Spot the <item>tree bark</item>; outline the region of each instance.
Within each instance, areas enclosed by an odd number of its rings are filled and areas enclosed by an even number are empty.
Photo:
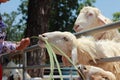
[[[48,31],[48,25],[50,9],[50,0],[29,0],[28,7],[28,16],[27,23],[27,27],[25,31],[25,37],[27,37],[38,36],[38,35]],[[40,52],[35,53],[33,52],[35,54],[27,54],[27,59],[28,65],[32,65],[30,66],[36,65],[44,64],[44,63],[41,58],[40,56],[35,56],[37,55],[41,55],[41,49]],[[43,77],[43,69],[31,69],[33,70],[29,70],[27,71],[31,73],[30,75],[33,77],[38,76]],[[31,45],[37,44],[38,40],[37,42],[37,39],[31,39]],[[43,56],[42,58],[44,58]],[[37,64],[36,63],[37,61]]]
[[[28,14],[27,27],[25,31],[25,37],[38,36],[38,35],[48,31],[48,23],[49,19],[50,7],[50,0],[29,0],[28,9]],[[34,41],[35,40],[31,40],[31,44],[34,45],[32,44],[36,44],[36,40]]]

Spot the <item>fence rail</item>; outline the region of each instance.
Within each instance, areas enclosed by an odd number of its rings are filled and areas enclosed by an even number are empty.
[[[92,35],[92,34],[100,32],[109,30],[113,29],[117,29],[120,28],[120,21],[116,22],[115,22],[101,26],[89,29],[90,30],[86,30],[79,32],[73,34],[77,37],[80,37],[82,35],[87,36],[88,35]]]

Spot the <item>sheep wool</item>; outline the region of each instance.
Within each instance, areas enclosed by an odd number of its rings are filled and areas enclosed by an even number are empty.
[[[47,39],[48,42],[53,44],[57,46],[56,47],[60,48],[68,57],[73,58],[72,60],[76,62],[73,63],[87,65],[91,65],[103,68],[105,70],[107,70],[115,74],[117,79],[118,80],[120,80],[120,76],[119,78],[120,72],[120,62],[113,62],[97,63],[95,60],[95,59],[106,58],[120,56],[119,51],[120,53],[120,43],[112,40],[101,40],[97,41],[92,37],[82,37],[78,39],[76,39],[76,38],[73,34],[69,32],[65,32],[55,31],[56,32],[51,32],[45,33],[41,35],[39,35],[40,39],[39,37],[39,41],[38,43],[40,47],[43,47],[45,44],[44,39]],[[63,64],[67,66],[70,66],[68,65],[69,61],[68,60],[64,58],[63,60]],[[62,57],[62,54],[60,52],[53,48],[53,49],[55,53],[61,55]],[[93,60],[94,64],[91,64],[90,61]],[[73,50],[75,50],[76,47],[77,51],[75,51],[73,54]],[[60,42],[55,43],[58,39]],[[75,55],[77,54],[77,59],[76,56],[72,56],[75,54]],[[76,52],[78,53],[74,53]],[[78,60],[75,60],[76,59]]]
[[[105,70],[99,67],[92,66],[86,65],[78,65],[77,68],[78,66],[78,70],[82,72],[86,80],[116,80],[116,78],[114,74],[112,72],[108,71]],[[76,80],[81,80],[79,78]],[[80,76],[80,78],[81,78],[81,77]]]
[[[4,69],[3,72],[4,76],[2,77],[6,76],[7,78],[11,77],[15,80],[23,80],[23,74],[22,76],[23,72],[22,69]],[[7,65],[7,67],[19,67],[12,61],[10,61]],[[30,80],[31,78],[31,77],[26,71],[25,74],[24,73],[26,80]]]
[[[83,7],[80,12],[74,24],[74,25],[73,29],[77,32],[84,31],[82,30],[87,30],[95,27],[99,27],[106,24],[112,23],[112,21],[108,18],[107,18],[104,16],[103,16],[101,12],[98,8],[87,6],[88,7]],[[117,37],[120,37],[120,33],[119,33],[118,29],[113,29],[111,30],[105,31],[93,34],[92,37],[93,35],[95,39],[98,40],[105,39],[114,40],[118,42],[120,41],[120,38]]]

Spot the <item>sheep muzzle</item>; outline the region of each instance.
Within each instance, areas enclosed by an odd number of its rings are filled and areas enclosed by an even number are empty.
[[[86,70],[86,67],[83,65],[78,65],[77,68],[78,68],[78,72],[79,76],[78,80],[84,80],[85,77],[84,70]],[[80,74],[80,72],[81,72],[81,73]],[[81,76],[81,74],[82,74],[82,75]],[[83,77],[84,77],[84,78],[83,79]]]
[[[39,39],[38,43],[41,48],[45,48],[45,40],[47,40],[47,37],[44,35],[39,35]]]
[[[81,25],[74,25],[73,29],[77,32],[84,30],[83,29],[83,28],[79,26]]]
[[[84,65],[78,65],[78,70],[83,73],[83,71],[87,69]]]

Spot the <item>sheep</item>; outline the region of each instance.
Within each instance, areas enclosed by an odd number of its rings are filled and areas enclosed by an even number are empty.
[[[87,6],[88,7],[83,7],[80,12],[74,24],[73,30],[74,28],[75,32],[79,32],[85,30],[87,30],[91,28],[98,27],[103,26],[101,25],[112,23],[112,21],[104,16],[103,16],[101,12],[98,8]],[[111,30],[105,31],[93,34],[91,35],[97,40],[103,39],[107,39],[111,40],[120,41],[120,35],[118,29],[113,29]]]
[[[120,80],[119,74],[120,76],[120,71],[119,66],[120,68],[120,62],[112,62],[98,63],[94,60],[97,59],[112,57],[119,56],[120,56],[120,43],[115,41],[107,40],[101,40],[95,41],[93,37],[82,37],[78,39],[76,39],[76,38],[73,34],[69,32],[65,32],[55,31],[56,32],[51,32],[45,33],[41,35],[39,35],[39,39],[38,43],[40,47],[45,48],[45,44],[44,39],[45,39],[50,43],[54,44],[54,45],[62,50],[66,55],[72,59],[75,64],[91,65],[100,67],[104,69],[105,70],[111,71],[112,72],[116,75],[117,79],[118,80]],[[69,66],[70,64],[68,60],[59,52],[61,51],[59,51],[53,47],[54,52],[57,54],[62,56],[62,61],[65,66]],[[94,64],[90,64],[91,59],[92,60],[94,61]]]
[[[19,71],[18,69],[13,69],[12,71],[11,69],[10,77],[9,75],[8,80],[22,80],[22,76]]]
[[[4,69],[3,72],[4,75],[2,76],[5,76],[11,79],[18,80],[23,80],[23,74],[22,76],[23,71],[19,69]],[[17,67],[17,65],[12,61],[10,61],[7,65],[7,67]],[[30,80],[31,79],[30,75],[26,72],[25,71],[25,76],[26,80]]]
[[[3,75],[2,80],[23,80],[23,74],[22,76],[23,72],[21,69],[6,69],[4,70],[3,71]],[[40,77],[31,78],[31,77],[26,71],[25,74],[25,80],[46,80],[48,79],[44,79]],[[20,65],[16,65],[13,61],[10,61],[7,65],[7,67],[18,67]]]
[[[115,75],[111,72],[110,71],[106,71],[103,69],[98,67],[86,65],[79,65],[77,66],[79,71],[81,71],[84,76],[86,80],[116,80],[116,79]],[[80,77],[78,78],[77,79],[77,80],[81,80],[81,77]]]

